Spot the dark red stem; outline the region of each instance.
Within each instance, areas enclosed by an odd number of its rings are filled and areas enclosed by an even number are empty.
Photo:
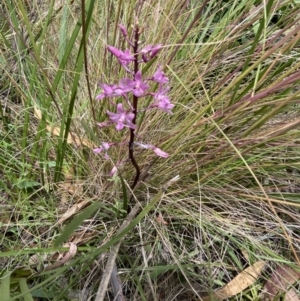
[[[139,179],[140,175],[140,169],[134,157],[133,151],[134,147],[135,134],[134,129],[130,128],[129,152],[129,157],[132,163],[135,168],[136,172],[135,178],[131,186],[131,189],[134,189]],[[137,24],[135,25],[134,34],[134,41],[133,50],[135,59],[134,60],[134,77],[137,72],[138,72],[139,68],[138,53],[139,29]],[[134,117],[132,121],[133,124],[136,124],[136,120],[138,101],[138,97],[134,95],[133,96],[133,111]]]

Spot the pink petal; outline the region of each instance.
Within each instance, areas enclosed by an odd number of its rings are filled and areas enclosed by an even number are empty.
[[[107,46],[107,48],[111,53],[117,57],[121,57],[120,56],[122,53],[123,52],[118,49],[112,46]]]
[[[109,174],[110,176],[114,176],[117,172],[118,171],[116,166],[114,166],[110,172]]]
[[[124,128],[124,124],[122,122],[118,122],[116,125],[116,130],[120,131],[121,130]]]
[[[95,124],[101,128],[105,127],[111,124],[110,122],[106,121],[107,122],[97,123]]]
[[[129,128],[134,129],[138,128],[137,127],[137,126],[133,124],[130,120],[127,119],[126,122]]]
[[[107,111],[107,113],[111,121],[115,123],[116,121],[117,123],[120,118],[120,115],[109,111]]]
[[[110,144],[109,143],[103,142],[102,145],[103,149],[107,151],[110,147]]]
[[[122,103],[118,103],[117,106],[117,112],[118,114],[122,114],[126,112],[123,110],[123,106]]]
[[[141,81],[142,79],[142,74],[140,70],[135,74],[135,80],[137,81]]]
[[[169,81],[169,79],[167,78],[162,70],[162,67],[159,67],[157,71],[154,74],[152,78],[155,81],[159,83],[168,83]]]
[[[161,44],[158,44],[152,47],[151,58],[152,58],[161,50],[162,46]]]
[[[153,46],[151,44],[146,46],[140,51],[140,53],[145,54],[149,52],[149,50],[150,52]]]
[[[169,154],[165,152],[160,149],[155,147],[153,150],[156,154],[156,155],[161,157],[166,158],[170,155]]]
[[[96,154],[98,154],[102,152],[104,150],[102,149],[104,148],[101,147],[93,149],[93,152]]]

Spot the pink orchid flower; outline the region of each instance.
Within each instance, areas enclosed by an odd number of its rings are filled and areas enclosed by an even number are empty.
[[[160,89],[162,88],[160,87],[158,92],[153,94],[156,101],[156,102],[154,105],[154,106],[159,108],[169,114],[173,114],[171,110],[175,107],[174,106],[170,101],[170,98],[165,94],[167,93],[169,89],[168,87],[164,90]]]
[[[156,155],[161,157],[166,158],[170,155],[169,154],[163,151],[159,148],[158,148],[153,145],[149,144],[145,144],[137,142],[135,142],[135,144],[145,149],[150,149],[154,151]]]
[[[126,66],[127,65],[134,60],[134,56],[132,54],[131,55],[129,50],[125,50],[124,52],[112,46],[108,46],[107,48],[112,54],[116,56],[122,66]]]
[[[125,126],[134,129],[136,129],[136,125],[133,124],[132,121],[134,117],[134,114],[132,113],[127,113],[123,108],[123,107],[122,103],[118,103],[117,106],[117,113],[113,113],[109,111],[107,111],[107,113],[111,121],[116,124],[116,128],[118,131],[122,130]]]
[[[108,149],[110,148],[111,144],[106,142],[102,142],[102,145],[98,148],[93,149],[93,152],[96,154],[98,154],[102,152],[105,152],[105,158],[108,159],[109,159],[109,157],[107,153]]]
[[[142,54],[142,58],[144,62],[148,62],[150,60],[155,56],[156,56],[159,51],[161,50],[162,46],[161,44],[156,44],[158,45],[149,45],[143,48],[140,52]]]
[[[162,71],[162,67],[160,66],[157,71],[156,71],[151,79],[156,82],[164,84],[169,82],[169,81],[168,77],[166,77],[164,72]]]

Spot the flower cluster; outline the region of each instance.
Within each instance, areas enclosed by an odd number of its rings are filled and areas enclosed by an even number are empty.
[[[140,66],[142,63],[146,63],[152,59],[158,54],[162,47],[160,44],[154,45],[149,45],[139,49],[140,44],[139,37],[139,30],[136,24],[133,31],[133,40],[129,39],[127,30],[123,25],[119,25],[120,30],[129,45],[129,49],[122,51],[112,46],[108,46],[107,49],[117,59],[119,63],[127,72],[127,76],[123,78],[117,83],[101,83],[100,86],[102,90],[100,94],[96,96],[96,100],[101,100],[108,98],[115,107],[115,112],[107,111],[108,120],[101,123],[97,123],[98,127],[103,127],[111,125],[115,125],[117,132],[129,127],[131,135],[129,145],[130,153],[134,145],[147,149],[153,150],[156,155],[164,158],[169,157],[167,153],[152,145],[139,143],[134,141],[135,137],[135,130],[137,129],[136,118],[139,111],[144,111],[157,108],[171,115],[174,106],[171,102],[168,95],[169,87],[169,80],[160,65],[151,77],[146,78],[142,73]],[[94,149],[95,153],[104,152],[106,158],[109,158],[107,152],[110,147],[116,143],[103,142],[99,148]],[[153,102],[146,108],[138,108],[138,99],[149,96],[153,98]],[[151,88],[151,82],[156,83],[157,91],[153,92]],[[118,100],[116,102],[112,101],[114,97]],[[131,94],[132,100],[129,99]],[[132,52],[129,50],[132,48]]]

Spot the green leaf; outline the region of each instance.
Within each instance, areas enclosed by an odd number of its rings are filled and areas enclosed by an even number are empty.
[[[26,179],[22,179],[16,183],[15,186],[20,189],[26,189],[33,188],[41,186],[41,183],[35,181],[31,181]]]

